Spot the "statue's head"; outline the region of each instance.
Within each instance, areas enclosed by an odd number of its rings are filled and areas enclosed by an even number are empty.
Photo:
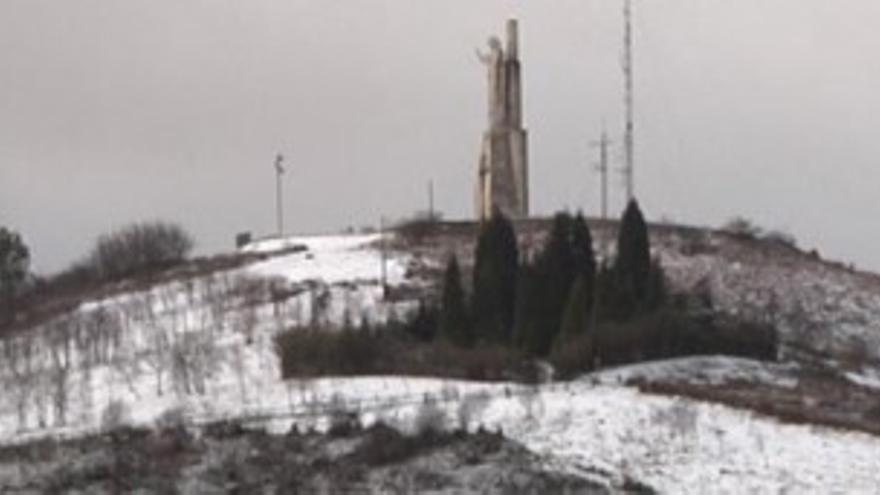
[[[501,50],[502,46],[500,39],[496,36],[491,36],[488,40],[488,46],[489,46],[491,50],[495,51],[497,50]]]

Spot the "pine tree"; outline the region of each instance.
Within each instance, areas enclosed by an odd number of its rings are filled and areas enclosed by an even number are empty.
[[[439,326],[441,335],[455,345],[466,347],[474,344],[474,338],[467,311],[464,291],[462,285],[459,265],[456,257],[452,256],[448,262],[444,278],[441,313]]]
[[[29,271],[30,261],[30,252],[19,234],[0,226],[0,323],[8,323],[14,319],[15,301],[23,287]]]
[[[517,239],[511,222],[496,208],[490,221],[484,225],[479,237],[476,250],[473,280],[473,301],[472,305],[473,323],[477,340],[501,343],[511,342],[516,296],[517,273],[519,260]]]
[[[564,312],[562,316],[562,321],[560,333],[557,341],[561,346],[567,341],[586,335],[589,331],[590,321],[589,299],[587,297],[587,281],[583,275],[579,275],[572,286],[570,293],[567,299]]]
[[[651,267],[650,247],[646,222],[636,201],[632,199],[627,206],[622,219],[618,240],[618,253],[614,268],[616,284],[622,306],[624,317],[631,315],[645,302],[647,294]]]
[[[572,245],[577,273],[584,278],[584,282],[585,298],[588,302],[588,309],[592,309],[595,291],[597,269],[592,237],[590,230],[583,215],[579,213],[574,220],[572,227]]]
[[[572,217],[566,213],[558,213],[555,217],[547,243],[529,271],[529,279],[522,282],[525,300],[520,305],[518,325],[518,340],[525,350],[536,355],[547,355],[561,328],[562,315],[576,272],[577,266],[572,245]]]

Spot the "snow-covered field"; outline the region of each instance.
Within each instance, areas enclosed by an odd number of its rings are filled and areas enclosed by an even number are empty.
[[[78,310],[30,334],[3,342],[4,361],[0,366],[0,382],[6,391],[0,399],[0,442],[18,443],[46,436],[77,436],[121,423],[149,425],[175,414],[200,423],[226,418],[244,418],[282,433],[294,422],[326,427],[330,417],[341,411],[357,412],[367,422],[380,419],[414,429],[430,410],[441,411],[448,425],[497,428],[544,456],[549,466],[599,478],[631,476],[667,493],[701,493],[786,492],[793,493],[876,493],[880,482],[880,438],[821,427],[787,425],[769,417],[689,399],[648,395],[620,384],[637,376],[687,377],[710,384],[745,378],[792,387],[789,365],[770,365],[724,358],[696,358],[611,370],[570,383],[536,387],[400,377],[334,378],[282,381],[273,339],[279,330],[298,324],[340,323],[344,318],[377,321],[412,309],[413,301],[386,302],[381,284],[382,264],[378,235],[297,238],[263,242],[248,249],[281,254],[241,268],[85,304]],[[677,283],[708,281],[718,304],[733,308],[739,299],[726,295],[734,286],[746,291],[746,308],[759,308],[765,299],[755,296],[749,283],[764,284],[780,292],[790,284],[783,265],[770,270],[767,281],[746,282],[762,275],[752,268],[717,266],[709,255],[669,255],[663,258]],[[826,306],[813,308],[810,297],[821,298],[847,284],[846,273],[803,284],[810,318],[834,324],[841,317],[851,322],[833,338],[840,341],[855,332],[854,313],[869,318],[874,312],[874,297],[826,299]],[[427,282],[408,278],[409,253],[391,251],[385,267],[390,287]],[[779,306],[795,308],[794,296],[782,294]],[[864,320],[859,335],[872,330],[878,320]],[[852,380],[869,380],[866,373],[854,372]],[[684,266],[685,262],[695,264],[693,280]],[[780,318],[794,310],[779,310]],[[746,271],[744,280],[732,278]]]

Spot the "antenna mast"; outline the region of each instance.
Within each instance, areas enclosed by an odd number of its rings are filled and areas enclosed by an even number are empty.
[[[634,122],[633,71],[633,56],[632,47],[633,43],[632,28],[632,15],[631,0],[624,0],[624,48],[623,67],[625,83],[625,94],[624,98],[625,108],[624,157],[625,161],[623,171],[625,179],[627,201],[633,200],[634,196]]]
[[[601,218],[605,221],[608,217],[608,183],[607,179],[608,173],[608,147],[611,142],[608,137],[604,127],[599,141],[593,142],[593,146],[598,146],[600,151],[600,160],[595,169],[600,173],[601,180],[600,184],[601,192]]]

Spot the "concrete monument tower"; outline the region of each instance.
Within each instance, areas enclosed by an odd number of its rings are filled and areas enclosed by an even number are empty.
[[[500,40],[494,36],[489,39],[489,53],[478,53],[479,60],[486,66],[488,74],[488,128],[483,135],[479,161],[476,194],[476,216],[481,220],[489,219],[495,207],[510,218],[526,218],[529,212],[527,134],[522,125],[522,95],[521,70],[518,55],[518,28],[516,20],[510,19],[506,27],[506,46],[502,48]]]

